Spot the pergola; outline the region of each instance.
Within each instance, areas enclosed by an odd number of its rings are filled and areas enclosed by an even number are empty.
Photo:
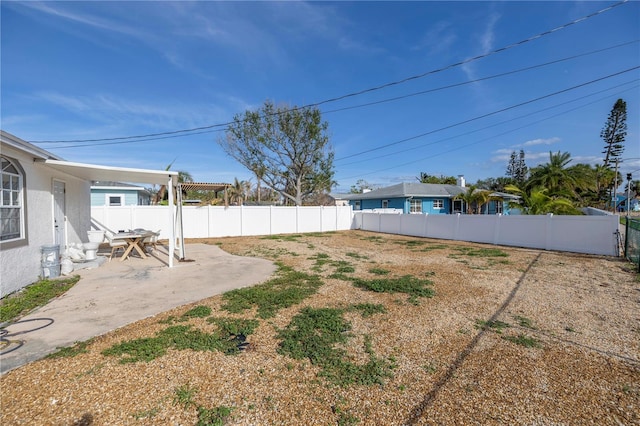
[[[183,233],[181,219],[179,222],[178,229],[176,229],[176,205],[174,197],[174,188],[177,188],[178,182],[178,171],[164,171],[106,166],[91,164],[70,162],[61,160],[49,159],[43,160],[36,160],[36,162],[87,181],[113,181],[143,183],[162,185],[166,185],[168,190],[169,218],[170,227],[169,232],[169,267],[173,267],[173,263],[176,247],[176,235],[182,237]],[[181,258],[184,258],[184,244],[181,242],[180,250],[181,254]]]
[[[214,191],[216,198],[219,192],[224,191],[225,206],[228,204],[227,194],[228,195],[226,190],[232,185],[228,183],[213,183],[191,182],[184,183],[179,183],[179,192],[184,191]]]

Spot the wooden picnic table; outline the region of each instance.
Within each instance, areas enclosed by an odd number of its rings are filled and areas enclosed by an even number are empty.
[[[113,239],[116,240],[123,240],[127,242],[127,247],[124,253],[120,259],[120,261],[125,261],[134,249],[143,259],[147,257],[143,248],[140,244],[144,239],[153,235],[154,235],[154,232],[145,230],[143,231],[135,231],[121,232],[114,234]]]

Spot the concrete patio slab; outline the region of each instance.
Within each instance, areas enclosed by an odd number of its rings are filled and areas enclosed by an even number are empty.
[[[186,262],[175,261],[173,269],[167,267],[168,258],[167,249],[163,247],[157,249],[146,259],[131,257],[122,263],[116,258],[99,266],[95,262],[95,267],[73,271],[81,276],[80,281],[65,294],[21,319],[26,322],[7,326],[8,336],[25,331],[7,339],[25,341],[22,347],[0,356],[0,375],[27,363],[40,359],[62,347],[97,336],[144,318],[234,289],[252,285],[265,281],[277,270],[272,262],[262,259],[230,255],[214,245],[198,244],[187,244],[186,248]]]

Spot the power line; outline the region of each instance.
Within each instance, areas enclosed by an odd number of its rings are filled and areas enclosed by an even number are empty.
[[[341,163],[341,167],[360,163],[399,154],[433,145],[450,140],[465,136],[485,130],[505,124],[524,118],[568,104],[612,90],[629,84],[638,82],[638,79],[634,79],[621,84],[620,84],[567,101],[557,104],[529,113],[480,128],[469,131],[435,141],[427,143],[411,148],[404,149],[385,154],[345,163]],[[572,111],[592,103],[589,103],[571,110]],[[616,93],[619,93],[625,92],[631,89],[625,89]],[[537,121],[532,124],[541,122]],[[635,85],[634,88],[639,86]]]
[[[143,139],[133,140],[125,140],[106,142],[82,143],[74,145],[55,146],[55,149],[80,148],[95,146],[120,145],[118,144],[130,144],[149,141],[168,139],[179,137],[183,137],[201,134],[216,132],[224,130],[223,128],[218,130],[205,130],[188,134],[180,135],[171,135],[159,137],[152,137]],[[61,141],[56,142],[52,141],[47,143],[68,143]],[[46,143],[41,141],[40,143]],[[72,144],[73,142],[67,142]]]
[[[489,140],[495,139],[496,137],[505,135],[521,129],[559,116],[585,107],[609,98],[607,96],[588,103],[562,112],[527,124],[501,133],[466,144],[458,146],[448,150],[425,157],[400,164],[382,169],[343,178],[341,179],[353,179],[378,173],[417,163],[432,158],[459,150]],[[638,87],[637,85],[635,86],[616,93],[622,93]]]
[[[629,1],[630,0],[624,0],[582,17],[574,20],[555,28],[548,30],[525,39],[477,56],[466,59],[462,61],[416,75],[370,88],[350,93],[303,106],[290,109],[290,111],[320,106],[324,104],[338,101],[394,86],[435,74],[476,61],[530,42],[606,12],[611,10]],[[110,141],[134,139],[185,133],[227,126],[234,122],[228,122],[198,127],[194,128],[140,135],[106,138],[66,140],[48,141],[30,141],[33,143],[69,143]]]
[[[411,97],[475,83],[522,72],[555,64],[587,56],[622,47],[639,42],[640,40],[636,39],[612,46],[566,57],[543,63],[488,76],[431,89],[412,93],[367,103],[349,106],[332,110],[322,111],[322,114],[332,113],[374,105],[404,99]],[[123,140],[107,142],[103,142],[90,140],[86,142],[63,142],[59,141],[39,142],[43,144],[68,143],[75,143],[76,145],[55,146],[59,149],[127,144],[189,136],[224,131],[224,127],[213,130],[204,130],[187,134],[175,134],[132,140]]]
[[[462,125],[503,112],[547,98],[598,82],[603,80],[623,74],[640,68],[640,66],[637,66],[593,80],[555,92],[532,99],[504,108],[459,122],[443,127],[406,138],[393,142],[345,156],[335,160],[338,161],[358,156],[367,153],[375,151],[412,140],[438,132]]]
[[[403,99],[415,96],[470,84],[505,76],[522,72],[582,57],[625,46],[631,44],[636,43],[640,40],[637,39],[613,46],[563,58],[544,63],[505,72],[462,82],[422,91],[410,93],[408,94],[357,105],[350,106],[321,112],[324,114],[359,108]]]

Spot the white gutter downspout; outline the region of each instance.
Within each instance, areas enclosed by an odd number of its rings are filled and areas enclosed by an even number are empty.
[[[175,210],[173,190],[173,182],[172,177],[173,176],[169,175],[169,179],[167,187],[168,189],[169,220],[170,229],[169,236],[169,268],[173,268],[173,263],[175,247]]]

